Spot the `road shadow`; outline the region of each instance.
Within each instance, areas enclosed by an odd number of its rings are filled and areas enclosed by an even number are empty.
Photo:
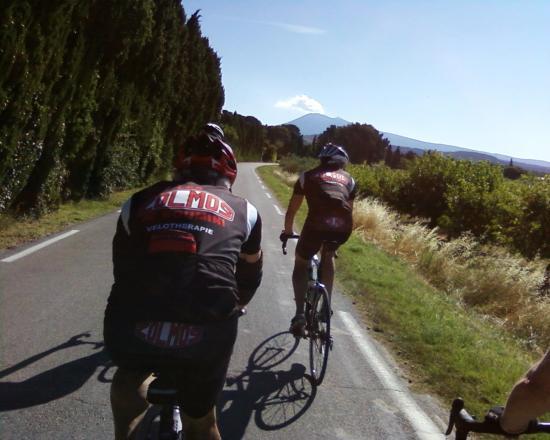
[[[110,382],[107,376],[107,372],[112,364],[103,349],[103,342],[94,342],[83,340],[83,338],[90,337],[90,333],[82,333],[71,338],[67,341],[46,351],[33,356],[11,367],[0,371],[0,380],[56,352],[72,347],[85,344],[92,345],[95,352],[90,355],[69,362],[38,374],[21,382],[0,382],[0,412],[19,409],[44,404],[72,393],[81,387],[100,367],[104,366],[98,375],[99,382]]]
[[[282,332],[274,335],[264,341],[252,352],[246,369],[241,373],[227,378],[226,385],[235,389],[224,389],[217,405],[219,425],[221,430],[222,437],[227,440],[235,440],[244,438],[246,428],[254,414],[255,424],[262,430],[278,430],[293,423],[303,415],[311,405],[316,395],[316,387],[312,379],[306,372],[306,368],[302,364],[292,363],[290,370],[274,369],[292,355],[300,342],[288,332]]]

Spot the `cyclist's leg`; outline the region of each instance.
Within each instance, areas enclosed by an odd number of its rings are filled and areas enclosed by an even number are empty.
[[[336,249],[329,248],[328,246],[324,246],[321,252],[320,275],[320,281],[324,284],[330,299],[331,297],[334,277],[335,267],[334,260]]]
[[[132,438],[134,431],[147,411],[149,405],[146,399],[148,385],[152,381],[153,377],[148,372],[136,371],[124,368],[118,368],[114,375],[111,387],[111,392],[110,396],[115,428],[115,439],[120,440]]]
[[[330,299],[332,294],[335,270],[335,265],[334,260],[336,252],[340,245],[347,241],[351,232],[336,232],[330,231],[324,235],[326,242],[323,244],[321,252],[320,275],[320,281],[325,285]]]
[[[509,396],[502,416],[500,421],[503,429],[510,433],[518,433],[523,431],[530,420],[535,418],[546,412],[550,411],[550,351],[549,349],[539,361],[533,365],[523,378],[515,384]]]
[[[320,249],[322,242],[322,237],[317,232],[313,230],[306,224],[301,232],[296,248],[295,255],[295,261],[292,279],[296,304],[296,314],[304,314],[304,300],[308,285],[308,275],[309,261]]]
[[[218,429],[217,425],[215,407],[213,407],[205,416],[198,418],[193,418],[182,412],[182,420],[185,431],[185,435],[186,440],[221,440],[221,435]]]
[[[294,268],[292,278],[294,293],[294,297],[296,304],[296,312],[294,317],[291,322],[290,331],[296,336],[305,336],[305,320],[304,311],[305,297],[308,286],[308,278],[309,260],[319,251],[322,242],[319,234],[311,230],[305,226],[300,234],[300,238],[296,247]]]
[[[219,440],[221,437],[216,420],[215,406],[224,386],[234,343],[237,335],[238,318],[235,317],[228,321],[210,324],[206,328],[203,343],[198,348],[193,359],[189,359],[176,378],[183,393],[182,398],[182,418],[186,439]]]
[[[292,276],[292,280],[294,292],[294,297],[296,305],[296,314],[304,314],[304,309],[305,295],[307,290],[308,284],[308,260],[303,258],[296,252],[294,267]]]

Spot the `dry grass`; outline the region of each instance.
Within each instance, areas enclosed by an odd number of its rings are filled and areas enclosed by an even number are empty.
[[[540,347],[544,349],[550,344],[550,298],[540,295],[540,287],[544,279],[544,272],[548,261],[538,260],[529,261],[511,254],[502,248],[484,246],[474,240],[471,236],[465,235],[455,240],[447,241],[438,235],[437,230],[425,227],[422,221],[410,222],[401,222],[399,215],[375,199],[359,200],[355,205],[354,217],[357,229],[365,239],[374,242],[388,252],[406,260],[413,265],[431,284],[455,298],[466,307],[470,307],[496,321],[509,330],[532,348]]]
[[[290,186],[294,185],[294,184],[298,178],[298,174],[286,172],[280,168],[275,168],[274,172],[273,173],[282,180],[285,184]]]

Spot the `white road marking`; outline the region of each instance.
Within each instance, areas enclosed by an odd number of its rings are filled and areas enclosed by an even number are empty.
[[[47,246],[70,236],[79,232],[79,230],[72,230],[65,233],[44,242],[29,248],[25,250],[6,258],[1,260],[3,262],[8,262],[6,263],[12,262],[26,256],[39,250]]]
[[[410,395],[403,387],[378,353],[373,344],[365,337],[361,328],[351,314],[340,310],[338,314],[349,331],[361,353],[376,375],[401,412],[405,415],[420,440],[432,440],[436,439],[440,440],[445,438],[441,429],[436,426],[433,422],[420,408]]]
[[[267,192],[265,193],[268,198],[270,199],[273,197],[268,193]]]
[[[284,216],[284,214],[278,206],[274,204],[275,205],[273,205],[275,209],[279,215]]]

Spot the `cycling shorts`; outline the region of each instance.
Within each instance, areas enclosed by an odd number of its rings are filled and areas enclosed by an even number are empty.
[[[180,403],[182,412],[191,417],[196,419],[201,418],[208,414],[214,407],[224,386],[231,355],[213,359],[209,362],[188,360],[185,364],[181,364],[179,368],[169,373],[174,383],[182,392]],[[134,383],[136,388],[140,386],[154,371],[138,368],[132,368],[127,365],[118,369],[117,373],[118,379],[122,380],[127,383]]]
[[[183,392],[182,401],[182,411],[193,418],[199,418],[205,416],[214,406],[223,388],[237,332],[238,318],[234,317],[227,321],[205,325],[201,334],[202,341],[187,347],[174,349],[152,345],[123,331],[121,327],[114,325],[107,325],[105,335],[106,349],[112,360],[120,369],[120,374],[125,374],[131,378],[139,377],[143,381],[151,374],[158,371],[169,372]]]
[[[351,234],[351,230],[343,232],[339,231],[331,231],[315,230],[305,227],[301,232],[296,248],[296,254],[302,258],[308,260],[314,256],[321,248],[321,247],[325,241],[325,249],[334,251],[338,249],[338,247],[347,241]]]

